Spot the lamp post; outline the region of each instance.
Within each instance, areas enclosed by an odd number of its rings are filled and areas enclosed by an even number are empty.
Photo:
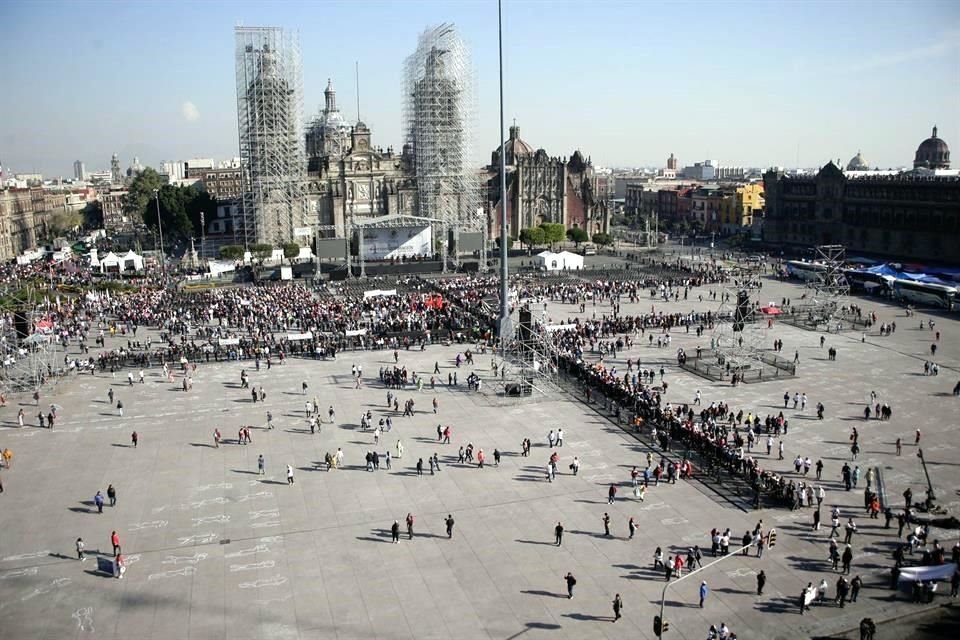
[[[202,210],[200,213],[201,237],[201,257],[205,260],[205,214]]]
[[[166,282],[166,275],[165,258],[163,238],[162,227],[162,223],[160,215],[159,200],[159,189],[154,189],[153,192],[155,197],[157,216],[161,257],[161,267],[164,280]]]

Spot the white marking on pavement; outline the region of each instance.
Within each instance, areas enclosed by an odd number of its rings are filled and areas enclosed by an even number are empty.
[[[255,499],[262,498],[266,498],[273,497],[273,492],[267,491],[261,491],[256,493],[246,495],[233,499],[237,503],[244,503]]]
[[[35,552],[8,556],[0,559],[0,561],[15,561],[38,558],[48,556],[52,553],[48,550],[43,550]]]
[[[204,534],[200,534],[182,537],[178,537],[178,543],[182,546],[190,544],[208,544],[218,539],[218,534],[214,533],[206,533]]]
[[[190,576],[196,573],[196,568],[192,566],[187,566],[181,569],[177,569],[148,575],[148,580],[161,579],[178,576]]]
[[[222,515],[215,516],[211,516],[196,518],[192,519],[194,527],[200,526],[205,524],[216,523],[226,523],[230,521],[230,516]]]
[[[283,536],[271,536],[267,537],[261,537],[257,542],[264,543],[272,543],[283,542],[284,540]]]
[[[72,614],[72,618],[77,621],[79,630],[91,633],[95,631],[93,617],[94,611],[93,607],[84,607],[79,609],[78,609]]]
[[[661,524],[668,525],[675,525],[684,524],[689,522],[686,518],[676,517],[674,518],[667,518],[661,520]]]
[[[158,520],[152,521],[132,524],[128,526],[128,531],[133,531],[164,528],[168,525],[168,521],[162,520]]]
[[[251,528],[269,528],[278,526],[282,526],[280,521],[261,521],[263,522],[258,522],[251,524]]]
[[[21,598],[21,601],[26,601],[40,595],[47,594],[55,589],[66,585],[72,582],[71,578],[62,577],[53,580],[48,584],[36,588],[31,592]]]
[[[279,509],[273,509],[271,510],[253,511],[249,512],[250,519],[270,518],[279,516]]]
[[[275,577],[264,579],[260,579],[253,582],[241,583],[238,587],[242,589],[269,587],[267,586],[279,586],[287,582],[287,578],[282,576],[275,576]]]
[[[727,576],[732,578],[741,577],[745,577],[758,574],[755,570],[743,568],[740,568],[733,571],[726,572]]]
[[[167,556],[165,560],[160,563],[163,564],[171,564],[175,565],[186,564],[190,564],[195,565],[209,556],[205,553],[198,553],[191,556]]]
[[[9,571],[0,575],[0,580],[5,579],[27,576],[32,576],[37,575],[38,571],[38,567],[29,567],[27,568]]]
[[[243,565],[230,565],[229,572],[235,572],[251,570],[255,570],[273,568],[275,565],[275,561],[271,560],[267,560],[261,562]]]
[[[270,549],[266,545],[260,544],[248,549],[240,550],[223,555],[225,559],[230,559],[244,557],[260,553],[269,553]]]

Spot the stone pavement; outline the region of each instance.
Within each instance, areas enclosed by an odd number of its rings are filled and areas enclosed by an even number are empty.
[[[730,527],[736,537],[760,520],[780,531],[778,544],[761,559],[736,557],[704,574],[712,590],[704,610],[697,607],[698,578],[679,583],[667,593],[668,637],[700,639],[711,623],[725,622],[742,638],[797,638],[853,628],[865,614],[879,619],[914,607],[885,587],[895,531],[861,516],[862,488],[846,494],[839,486],[839,468],[849,456],[848,432],[857,426],[863,451],[857,464],[881,464],[893,498],[909,484],[919,496],[924,486],[911,435],[920,427],[935,487],[956,512],[960,480],[951,430],[959,401],[950,395],[960,367],[956,320],[938,316],[940,377],[919,376],[933,335],[893,307],[859,300],[899,326],[893,337],[829,336],[839,360],[828,362],[815,334],[776,325],[769,336],[785,340],[784,354],[800,349],[801,373],[784,388],[776,383],[728,387],[678,372],[675,348],[699,343],[693,335],[676,334],[670,349],[642,346],[619,356],[666,364],[672,402],[690,402],[699,388],[705,403],[722,400],[761,414],[780,411],[784,390],[808,393],[807,414],[790,410],[785,462],[769,461],[770,468],[786,471],[797,453],[824,460],[827,502],[856,517],[861,529],[855,540],[854,569],[867,583],[857,605],[817,607],[801,618],[795,605],[802,587],[828,575],[826,530],[810,532],[811,510],[742,513],[684,483],[650,489],[643,504],[629,497],[629,468],[644,465],[645,447],[581,403],[564,396],[501,407],[465,390],[466,374],[489,371],[490,356],[477,356],[475,368],[454,368],[455,346],[400,353],[400,363],[428,376],[438,360],[444,375],[457,370],[460,387],[398,393],[417,402],[415,418],[394,417],[395,428],[375,448],[382,454],[402,439],[405,453],[389,471],[365,472],[363,454],[374,447],[372,433],[358,430],[361,412],[386,415],[386,390],[375,381],[378,368],[394,364],[391,351],[344,353],[335,361],[294,361],[255,373],[249,362],[200,365],[188,394],[148,369],[148,383],[127,388],[125,374],[88,376],[61,384],[52,400],[62,407],[56,430],[15,429],[16,401],[4,410],[0,444],[16,451],[12,469],[4,469],[0,545],[0,618],[5,637],[200,638],[653,638],[652,621],[665,582],[651,569],[653,549],[709,548],[709,529]],[[109,535],[117,530],[130,567],[122,581],[96,573],[96,551],[110,554]],[[565,438],[556,482],[546,482],[547,430],[563,426]],[[334,404],[338,420],[311,436],[302,405],[316,396],[323,413]],[[893,406],[893,421],[864,423],[861,410],[872,389]],[[456,464],[457,447],[469,441],[486,452],[489,465],[483,470]],[[415,539],[390,545],[390,525],[410,512],[416,516]],[[215,426],[231,441],[240,425],[254,425],[253,444],[212,446]],[[238,382],[243,367],[268,393],[266,402],[253,404]],[[111,482],[118,490],[118,505],[97,514],[91,498]],[[437,451],[443,470],[418,478],[413,465]],[[345,469],[322,471],[317,463],[340,446],[345,454]],[[800,296],[800,288],[768,281],[762,297]],[[116,416],[105,395],[110,384],[125,405],[125,418]],[[437,444],[436,424],[453,425],[453,445]],[[624,598],[624,617],[614,625],[610,603],[617,592]],[[80,535],[92,556],[84,564],[76,561],[73,546]],[[572,305],[548,304],[553,320],[574,316]],[[567,600],[563,576],[570,570],[578,579],[574,599]],[[352,364],[363,365],[365,384],[357,391],[349,373]],[[755,596],[755,574],[762,568],[769,578],[764,596]],[[621,499],[608,506],[605,491],[610,482],[619,482]],[[553,528],[559,519],[566,529],[562,547],[553,546]],[[664,309],[713,308],[690,298]],[[569,476],[568,463],[575,454],[584,462],[579,477]],[[535,442],[530,459],[518,456],[524,436]],[[443,520],[450,513],[457,520],[453,537],[447,540]],[[818,422],[812,408],[820,400],[827,406],[827,420]],[[602,513],[611,514],[613,537],[603,537]],[[898,434],[909,444],[899,459],[892,452]],[[641,525],[633,541],[626,536],[631,515]],[[622,306],[625,314],[649,309],[650,302]],[[276,430],[264,430],[266,410],[273,411]],[[495,446],[505,453],[499,469],[491,465]],[[257,455],[266,459],[266,475],[257,475]],[[295,485],[286,482],[286,464],[295,468]],[[141,435],[138,448],[129,447],[133,429]],[[439,417],[429,409],[433,396],[439,399]],[[299,392],[304,378],[311,385],[306,397]]]

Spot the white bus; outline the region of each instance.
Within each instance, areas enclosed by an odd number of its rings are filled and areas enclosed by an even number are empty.
[[[952,310],[957,294],[957,288],[952,286],[919,282],[905,279],[893,279],[893,294],[896,299],[908,302]]]

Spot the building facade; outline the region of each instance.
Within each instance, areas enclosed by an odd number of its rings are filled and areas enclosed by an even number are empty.
[[[108,236],[118,235],[132,232],[134,225],[131,219],[124,210],[124,202],[128,191],[122,187],[112,187],[100,191],[98,198],[101,204],[104,228]]]
[[[544,223],[559,223],[568,228],[581,227],[590,235],[609,232],[610,218],[608,199],[597,195],[596,176],[592,163],[576,150],[569,159],[549,156],[544,149],[533,150],[531,146],[521,139],[519,127],[515,125],[510,127],[509,137],[500,148],[493,152],[488,170],[486,210],[493,212],[489,232],[494,236],[499,235],[501,215],[500,179],[499,175],[500,153],[505,154],[507,193],[506,201],[510,236],[517,238],[521,229],[536,227]]]
[[[242,197],[243,191],[242,173],[240,167],[226,168],[202,168],[187,167],[185,179],[195,179],[202,183],[204,189],[214,198],[220,200],[237,199]]]
[[[960,262],[960,177],[928,175],[907,172],[892,176],[870,176],[850,179],[832,162],[824,166],[816,176],[789,177],[779,172],[769,171],[764,177],[766,208],[764,223],[764,240],[775,243],[796,245],[843,244],[848,250],[888,257]]]
[[[42,189],[31,188],[29,189],[8,189],[0,191],[0,260],[6,261],[12,259],[26,251],[36,247],[36,224],[34,212],[45,203]]]
[[[86,178],[86,172],[84,162],[77,160],[73,163],[74,179],[78,181],[84,181]]]
[[[720,214],[720,231],[725,234],[733,234],[742,233],[753,226],[755,217],[762,217],[765,205],[763,184],[758,182],[740,186],[726,192],[721,203]]]

